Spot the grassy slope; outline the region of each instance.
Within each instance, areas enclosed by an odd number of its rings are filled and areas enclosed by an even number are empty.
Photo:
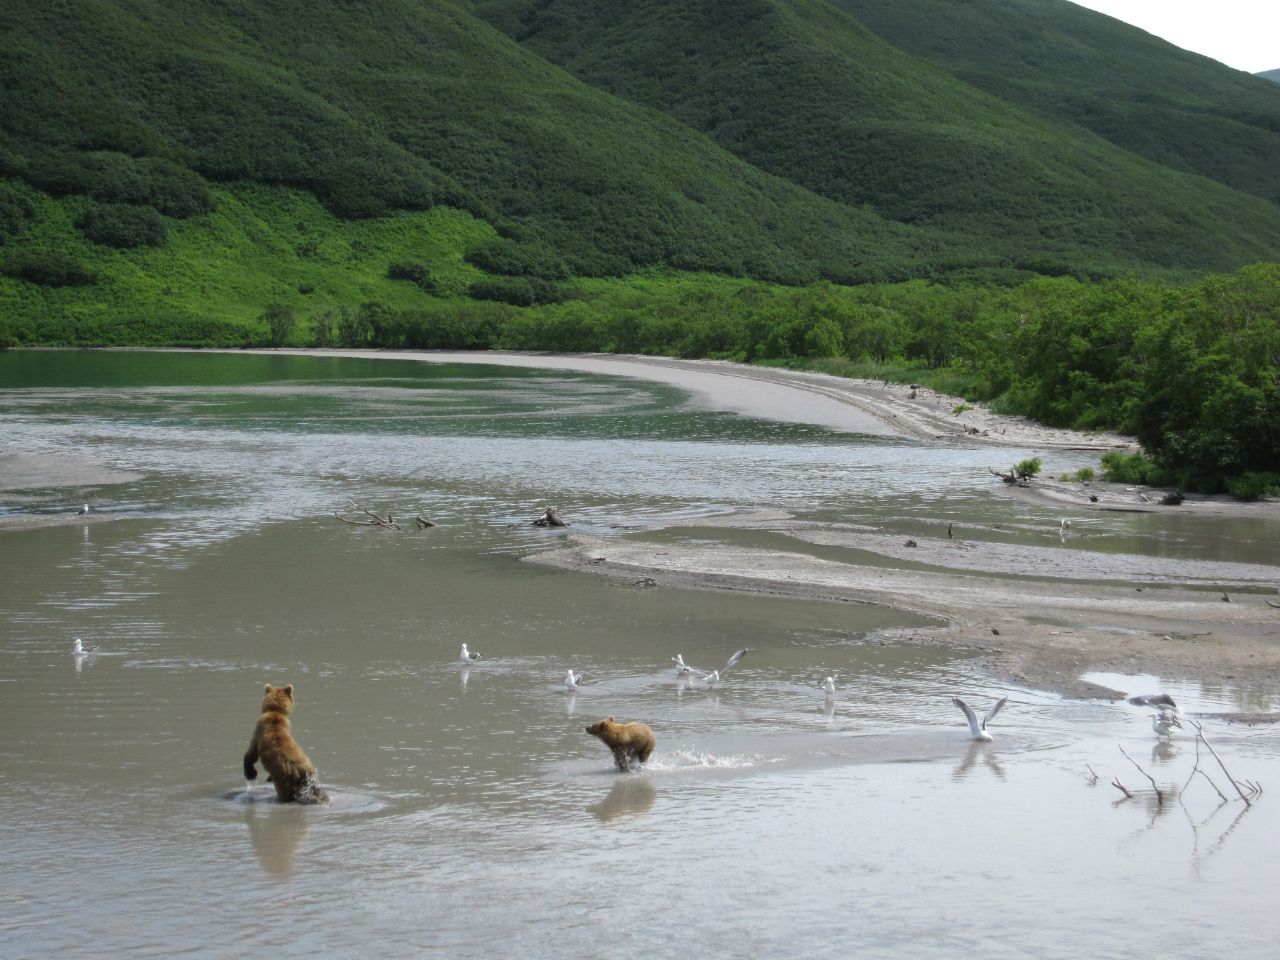
[[[1280,211],[1239,193],[1143,160],[1080,129],[1015,108],[893,48],[827,0],[737,0],[693,5],[673,0],[628,4],[582,0],[484,0],[476,9],[530,48],[604,90],[671,113],[754,164],[851,206],[866,204],[894,219],[967,233],[975,242],[1024,260],[1051,259],[1108,272],[1155,264],[1174,268],[1227,267],[1276,254],[1280,237]]]
[[[238,183],[216,190],[217,210],[203,217],[172,223],[166,246],[120,251],[87,242],[70,224],[88,201],[74,196],[57,200],[27,193],[39,209],[41,219],[22,236],[19,250],[59,249],[108,279],[95,287],[52,289],[0,276],[0,314],[11,329],[34,332],[36,340],[120,342],[118,331],[125,327],[141,338],[176,327],[196,330],[191,339],[204,339],[198,330],[205,320],[258,330],[264,305],[275,302],[293,308],[300,317],[332,304],[355,306],[374,299],[401,310],[420,308],[434,300],[413,284],[385,278],[389,263],[410,258],[430,268],[441,296],[460,298],[468,284],[483,274],[462,260],[463,252],[495,236],[492,227],[466,213],[442,207],[426,212],[405,212],[367,221],[338,220],[309,193],[285,188]]]
[[[1250,75],[1176,47],[1137,28],[1063,0],[914,0],[889,4],[875,0],[831,0],[893,44],[946,69],[968,82],[1011,103],[1087,128],[1126,149],[1169,167],[1199,174],[1273,202],[1280,202],[1280,90]]]
[[[39,183],[49,161],[91,149],[170,158],[214,181],[244,180],[305,187],[341,215],[362,216],[442,204],[464,208],[525,243],[550,245],[580,274],[612,274],[655,263],[805,281],[825,271],[845,274],[871,261],[901,273],[918,272],[938,239],[829,202],[734,159],[704,137],[658,113],[623,102],[580,83],[452,4],[388,0],[377,5],[285,0],[267,5],[247,0],[170,5],[153,0],[70,0],[63,4],[28,4],[12,12],[3,37],[0,169]]]

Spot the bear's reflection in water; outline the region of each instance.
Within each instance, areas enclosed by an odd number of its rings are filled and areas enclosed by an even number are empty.
[[[646,777],[625,776],[617,780],[607,795],[598,803],[589,805],[586,809],[602,822],[608,822],[620,818],[645,815],[652,807],[657,795],[656,791]]]
[[[245,813],[245,819],[254,850],[265,873],[279,879],[288,879],[292,876],[294,859],[309,829],[312,818],[308,809],[296,805],[272,803],[249,803]]]

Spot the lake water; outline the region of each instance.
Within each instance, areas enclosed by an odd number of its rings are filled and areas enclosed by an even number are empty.
[[[670,386],[554,371],[380,360],[180,354],[0,353],[0,513],[67,514],[88,500],[91,522],[0,532],[0,956],[316,956],[405,957],[954,957],[1119,957],[1154,949],[1188,959],[1270,950],[1280,830],[1274,799],[1225,803],[1199,778],[1177,796],[1195,761],[1190,738],[1157,745],[1142,710],[998,686],[948,650],[893,644],[883,631],[925,621],[860,605],[678,591],[549,570],[520,560],[562,539],[527,522],[550,503],[579,531],[612,536],[731,538],[709,526],[655,533],[662,525],[762,507],[911,535],[955,519],[976,537],[1057,544],[1058,514],[991,494],[987,451],[855,436],[707,411]],[[324,809],[277,805],[267,784],[247,791],[239,771],[265,682],[296,685],[295,731],[334,800]],[[1267,561],[1273,530],[1116,514],[1067,549]],[[1207,723],[1206,731],[1235,775],[1280,785],[1280,730]],[[584,725],[606,714],[650,723],[659,747],[644,772],[620,775]],[[4,481],[4,463],[90,463],[133,478],[75,489]],[[1151,677],[1194,710],[1277,708],[1275,690],[1208,686]],[[686,688],[669,668],[674,653],[710,669],[741,646],[752,650],[712,694]],[[948,698],[958,692],[981,708],[1007,694],[991,745],[973,745]],[[423,512],[440,526],[395,532],[340,523],[352,502],[406,519]],[[1149,788],[1125,802],[1108,781],[1148,788],[1121,746],[1172,793],[1158,806]],[[469,669],[455,661],[462,641],[487,658]],[[575,696],[560,687],[569,666],[589,680]],[[816,685],[838,670],[839,694],[829,706]],[[1074,454],[1052,456],[1053,473],[1090,462]],[[85,659],[68,653],[75,636],[100,647]]]

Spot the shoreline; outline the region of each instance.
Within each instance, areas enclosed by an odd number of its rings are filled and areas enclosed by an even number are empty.
[[[791,537],[795,550],[772,550],[717,544],[656,545],[620,537],[591,537],[568,532],[568,545],[527,556],[525,561],[581,573],[631,579],[650,577],[661,586],[881,605],[937,619],[939,627],[890,632],[895,640],[945,645],[971,653],[984,673],[1068,696],[1110,698],[1149,691],[1113,691],[1082,680],[1091,671],[1280,688],[1280,610],[1266,602],[1280,603],[1280,555],[1276,565],[1165,559],[1133,555],[1090,555],[1085,562],[1053,547],[1020,547],[974,540],[919,537],[908,552],[897,536],[795,520],[784,514],[756,514],[697,520],[697,526],[766,530]],[[624,376],[666,383],[689,393],[704,408],[918,442],[1039,450],[1103,451],[1136,448],[1130,438],[1049,429],[1021,418],[996,416],[978,405],[958,418],[950,413],[959,399],[900,386],[718,361],[589,354],[263,349],[182,352],[285,354],[511,366]],[[1277,505],[1189,495],[1181,507],[1160,506],[1156,491],[1101,482],[1085,484],[1038,478],[1026,488],[991,480],[992,495],[1018,498],[1035,506],[1086,511],[1133,511],[1254,520],[1277,518]],[[45,481],[61,475],[61,487],[105,481],[90,462],[26,464]],[[884,562],[834,562],[805,552],[805,545],[848,548]],[[0,530],[85,521],[87,517],[0,518]],[[1279,713],[1248,716],[1251,721],[1279,719]]]

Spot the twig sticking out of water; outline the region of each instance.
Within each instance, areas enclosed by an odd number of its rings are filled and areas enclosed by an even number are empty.
[[[1156,795],[1158,807],[1162,807],[1164,798],[1163,793],[1159,788],[1154,778],[1143,769],[1137,762],[1132,759],[1123,748],[1118,746],[1118,749],[1150,782]]]
[[[1227,802],[1227,798],[1207,774],[1199,768],[1200,756],[1200,741],[1198,736],[1195,741],[1195,750],[1196,748],[1195,761],[1192,770],[1179,793],[1179,799],[1197,773],[1203,777],[1218,794],[1222,802]]]
[[[419,529],[427,529],[438,525],[433,521],[421,514],[418,514],[415,518],[415,523]]]
[[[393,517],[390,513],[384,518],[369,510],[361,507],[350,501],[351,509],[366,515],[371,519],[361,520],[354,520],[343,517],[335,512],[335,517],[348,524],[370,526],[376,526],[386,529],[401,530],[400,526],[395,522]]]
[[[1231,783],[1246,806],[1251,806],[1251,800],[1239,783],[1235,780],[1225,766],[1225,764],[1204,735],[1201,724],[1195,720],[1191,720],[1192,725],[1196,728],[1198,740],[1203,742],[1206,747],[1218,762],[1223,772]],[[1246,785],[1255,796],[1261,792],[1259,786],[1246,780]]]
[[[1099,776],[1087,762],[1085,765],[1089,775],[1086,779],[1087,784],[1090,786],[1095,786],[1099,781]]]
[[[1125,799],[1133,799],[1133,796],[1119,780],[1118,776],[1113,779],[1114,780],[1110,783],[1124,794]]]

